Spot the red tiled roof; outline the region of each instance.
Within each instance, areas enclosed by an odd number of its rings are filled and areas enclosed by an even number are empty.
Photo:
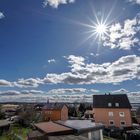
[[[72,133],[73,131],[74,130],[65,126],[54,123],[50,121],[51,122],[44,122],[35,124],[36,127],[40,130],[48,134],[48,135],[51,134],[56,135],[54,134],[63,133]]]

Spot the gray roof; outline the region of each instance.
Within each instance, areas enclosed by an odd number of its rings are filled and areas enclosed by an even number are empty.
[[[45,109],[54,110],[57,109],[55,110],[60,109],[61,110],[65,104],[59,103],[48,103],[42,108]]]
[[[104,125],[97,123],[93,122],[90,120],[68,120],[66,121],[59,121],[55,122],[57,123],[64,126],[68,127],[74,130],[74,133],[79,134],[81,134],[87,132],[99,130],[104,128]]]
[[[106,94],[104,95],[93,95],[93,108],[131,108],[131,107],[130,103],[126,94],[116,94],[114,95],[110,94],[106,95]],[[108,103],[111,103],[111,106],[108,106]],[[120,104],[118,105],[120,106],[116,106],[116,103]]]
[[[9,121],[5,120],[0,120],[0,127],[8,126],[10,123]]]

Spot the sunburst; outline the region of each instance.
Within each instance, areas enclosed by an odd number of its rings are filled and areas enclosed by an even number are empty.
[[[96,22],[92,21],[91,24],[92,25],[88,25],[89,29],[88,28],[89,31],[88,32],[91,39],[91,37],[97,39],[98,38],[100,42],[105,36],[108,36],[109,24],[105,22],[107,21],[105,20],[100,20],[96,17],[97,22],[96,20]]]

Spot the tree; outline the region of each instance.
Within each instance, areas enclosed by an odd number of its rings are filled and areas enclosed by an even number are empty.
[[[5,113],[1,111],[1,107],[0,109],[0,119],[5,119]]]
[[[30,124],[30,123],[34,122],[35,118],[35,114],[36,116],[34,108],[30,105],[31,106],[25,105],[21,111],[19,113],[20,119],[19,123],[23,126],[29,126]]]
[[[78,109],[81,113],[81,115],[84,115],[85,109],[86,111],[85,104],[84,103],[80,103],[79,109]]]

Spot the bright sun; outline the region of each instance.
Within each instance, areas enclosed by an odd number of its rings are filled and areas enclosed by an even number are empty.
[[[107,30],[107,26],[104,24],[98,24],[97,26],[96,24],[95,31],[99,36],[106,34]]]
[[[90,23],[91,24],[86,24],[82,23],[82,25],[88,28],[88,31],[84,32],[88,34],[89,34],[85,40],[85,41],[90,39],[93,38],[94,38],[94,40],[98,39],[99,42],[102,42],[103,41],[105,37],[109,36],[109,31],[110,25],[109,27],[110,23],[111,22],[107,22],[109,16],[108,14],[106,18],[102,17],[99,19],[96,14],[94,15],[95,17],[94,21],[93,19],[89,19]]]

